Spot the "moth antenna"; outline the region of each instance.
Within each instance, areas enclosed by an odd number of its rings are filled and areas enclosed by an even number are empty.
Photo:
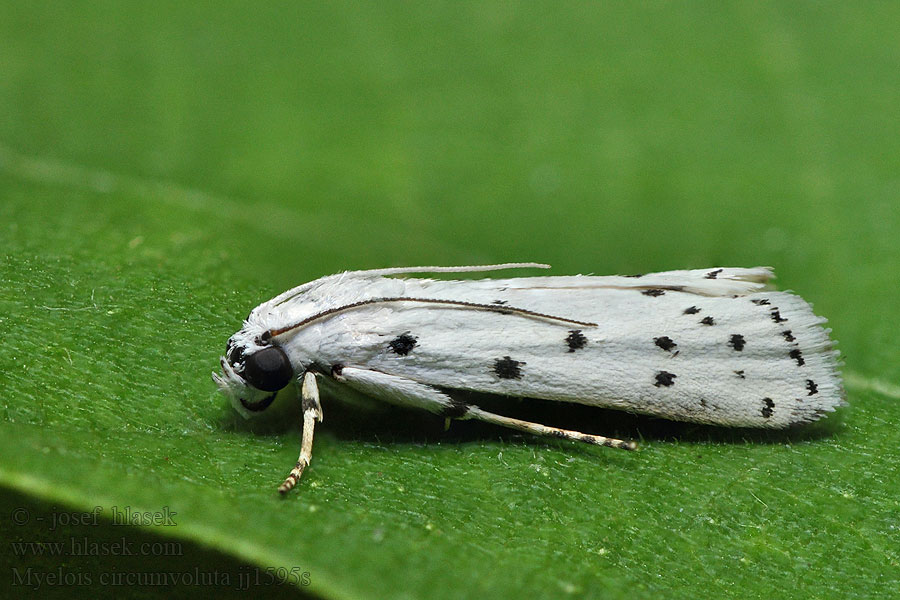
[[[466,272],[481,272],[525,268],[551,269],[551,265],[542,263],[528,262],[522,262],[520,263],[504,263],[488,265],[442,266],[401,267],[377,269],[361,271],[351,271],[350,274],[379,275],[388,275],[418,273],[443,273]]]
[[[411,302],[437,304],[458,307],[466,309],[484,310],[506,314],[515,314],[526,317],[551,320],[588,327],[597,327],[597,323],[576,320],[552,315],[531,310],[503,305],[486,304],[461,301],[425,298],[403,297],[388,297],[386,298],[373,298],[329,309],[313,315],[289,326],[271,330],[267,332],[269,338],[277,336],[289,331],[306,325],[317,320],[342,312],[374,304],[401,302]]]
[[[403,267],[350,271],[340,274],[341,277],[364,277],[419,273],[443,273],[466,272],[480,272],[524,268],[550,269],[552,265],[541,263],[523,262],[521,263],[506,263],[491,265],[454,266],[447,267],[439,266]],[[314,282],[309,282],[287,291],[270,300],[273,305],[277,306],[288,302],[309,288]]]

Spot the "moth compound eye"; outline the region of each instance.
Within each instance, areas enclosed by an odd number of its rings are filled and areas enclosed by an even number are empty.
[[[293,376],[293,369],[287,356],[281,348],[273,346],[261,350],[245,358],[243,376],[248,383],[260,390],[274,392],[284,388],[290,381]]]

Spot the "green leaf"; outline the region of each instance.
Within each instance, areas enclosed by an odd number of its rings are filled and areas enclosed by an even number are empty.
[[[9,589],[96,596],[216,593],[236,596],[243,581],[256,592],[329,598],[574,597],[887,597],[900,586],[897,401],[900,396],[900,354],[896,341],[900,148],[900,72],[896,64],[896,6],[736,4],[656,5],[430,3],[361,5],[337,2],[302,6],[8,3],[0,9],[0,248],[0,353],[3,574]],[[470,264],[517,260],[549,261],[558,273],[628,273],[687,267],[773,265],[782,288],[796,290],[828,318],[845,357],[849,407],[811,427],[775,434],[687,425],[547,403],[487,398],[508,413],[640,440],[640,452],[625,453],[533,438],[477,424],[455,423],[447,433],[438,418],[326,397],[312,465],[296,491],[281,499],[275,491],[299,452],[300,415],[296,400],[284,394],[260,422],[237,418],[209,380],[228,339],[252,307],[295,284],[344,269],[415,264]],[[136,513],[140,528],[115,522]]]

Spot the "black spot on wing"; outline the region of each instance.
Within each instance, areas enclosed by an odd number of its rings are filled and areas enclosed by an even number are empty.
[[[672,339],[667,336],[662,336],[654,338],[655,345],[662,349],[666,351],[670,351],[678,345]]]
[[[787,342],[794,342],[796,338],[792,335],[792,331],[790,330],[786,330],[781,333]]]
[[[739,378],[744,379],[745,379],[745,371],[743,370],[735,370],[734,372]]]
[[[793,349],[788,355],[797,362],[798,366],[803,366],[805,363],[802,353],[799,349]]]
[[[643,290],[641,293],[644,295],[652,297],[658,297],[664,295],[665,291],[661,289],[655,288],[650,288],[652,289]]]
[[[699,313],[701,309],[695,306],[691,306],[683,311],[683,314],[687,315],[691,315]]]
[[[587,343],[587,338],[582,334],[581,330],[570,330],[568,335],[564,340],[568,347],[568,352],[576,352],[574,351],[585,347]]]
[[[781,317],[780,313],[777,307],[771,309],[771,317],[775,323],[779,323],[786,322],[788,319]]]
[[[808,379],[806,382],[806,388],[808,391],[808,396],[814,395],[814,394],[818,393],[818,387],[816,383],[812,380]]]
[[[656,373],[654,386],[658,387],[663,386],[667,387],[672,386],[677,375],[664,371],[660,371]]]
[[[521,361],[517,361],[508,356],[506,356],[501,359],[496,359],[493,366],[493,372],[501,379],[519,379],[522,377],[521,366],[527,363]]]
[[[503,305],[508,303],[508,301],[504,300],[495,300],[491,303],[494,304],[499,305]]]
[[[708,272],[705,276],[706,279],[716,279],[717,277],[724,269],[719,269]]]
[[[715,324],[713,317],[709,316],[706,317],[700,321],[700,323],[706,325],[711,326]]]
[[[745,345],[745,340],[743,336],[739,334],[732,334],[728,343],[735,351],[742,351]]]
[[[774,407],[775,405],[771,398],[763,398],[763,406],[761,410],[761,413],[763,417],[768,419],[772,416]]]
[[[635,274],[629,275],[624,276],[624,277],[635,278],[639,278],[644,276],[643,272],[639,274]]]
[[[407,333],[403,333],[388,343],[389,347],[397,354],[403,356],[407,355],[417,344],[417,339]]]
[[[765,298],[761,298],[763,299],[754,299],[750,301],[754,303],[754,304],[759,305],[769,305],[770,301]]]

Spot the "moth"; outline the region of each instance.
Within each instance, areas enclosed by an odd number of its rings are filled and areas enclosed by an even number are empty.
[[[304,416],[300,459],[278,490],[283,494],[295,486],[311,459],[315,423],[323,419],[316,378],[328,378],[382,401],[409,408],[426,410],[448,419],[475,419],[522,431],[615,448],[635,449],[633,442],[549,426],[491,413],[453,396],[456,390],[570,402],[640,413],[668,419],[736,427],[783,428],[816,420],[845,402],[837,353],[821,319],[801,297],[769,287],[774,272],[769,267],[680,270],[630,276],[541,276],[498,279],[444,280],[403,276],[418,273],[466,273],[518,268],[550,268],[540,263],[511,263],[479,266],[390,268],[339,273],[295,287],[254,308],[239,331],[229,339],[215,382],[245,418],[268,408],[279,390],[297,382]]]

